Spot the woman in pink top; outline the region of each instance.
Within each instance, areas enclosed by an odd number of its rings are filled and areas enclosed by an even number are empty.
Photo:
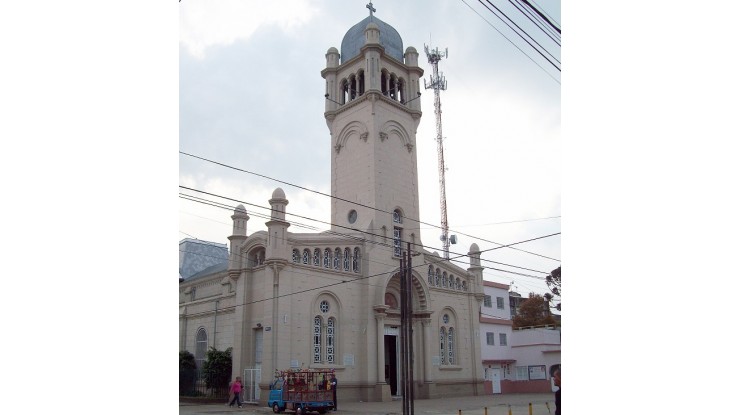
[[[234,397],[229,404],[230,408],[236,402],[239,408],[242,408],[242,403],[240,399],[240,394],[242,389],[241,378],[236,376],[236,380],[231,384],[230,389],[230,393],[232,393]]]

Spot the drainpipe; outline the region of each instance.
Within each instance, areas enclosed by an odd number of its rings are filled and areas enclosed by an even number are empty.
[[[217,312],[218,308],[219,300],[216,300],[215,302],[214,315],[214,328],[213,343],[213,347],[215,350],[216,342],[216,332]]]

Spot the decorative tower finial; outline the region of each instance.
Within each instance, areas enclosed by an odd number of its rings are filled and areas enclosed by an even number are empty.
[[[376,12],[376,9],[373,7],[372,2],[372,1],[368,3],[370,4],[365,5],[367,6],[365,7],[368,8],[370,12],[370,15],[372,21],[373,13],[374,12]]]

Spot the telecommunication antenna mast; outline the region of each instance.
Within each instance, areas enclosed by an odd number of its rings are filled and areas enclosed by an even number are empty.
[[[436,137],[438,153],[438,167],[440,192],[441,226],[443,234],[439,237],[443,244],[444,255],[445,259],[449,259],[449,251],[450,243],[456,243],[456,235],[448,236],[449,230],[447,216],[445,180],[445,171],[442,130],[441,111],[440,90],[447,90],[447,84],[444,76],[439,73],[438,68],[438,62],[443,58],[447,58],[447,48],[442,54],[437,47],[430,51],[426,44],[424,48],[429,62],[432,66],[434,72],[430,76],[430,84],[424,79],[425,89],[434,89],[434,102],[436,121]]]

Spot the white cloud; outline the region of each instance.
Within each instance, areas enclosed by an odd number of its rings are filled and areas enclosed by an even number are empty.
[[[215,45],[228,45],[240,40],[248,40],[256,30],[262,26],[274,25],[286,32],[292,32],[306,23],[317,15],[318,10],[309,0],[286,0],[278,2],[262,2],[239,0],[187,0],[180,5],[180,38],[181,42],[189,53],[198,58],[203,58],[208,47]]]

